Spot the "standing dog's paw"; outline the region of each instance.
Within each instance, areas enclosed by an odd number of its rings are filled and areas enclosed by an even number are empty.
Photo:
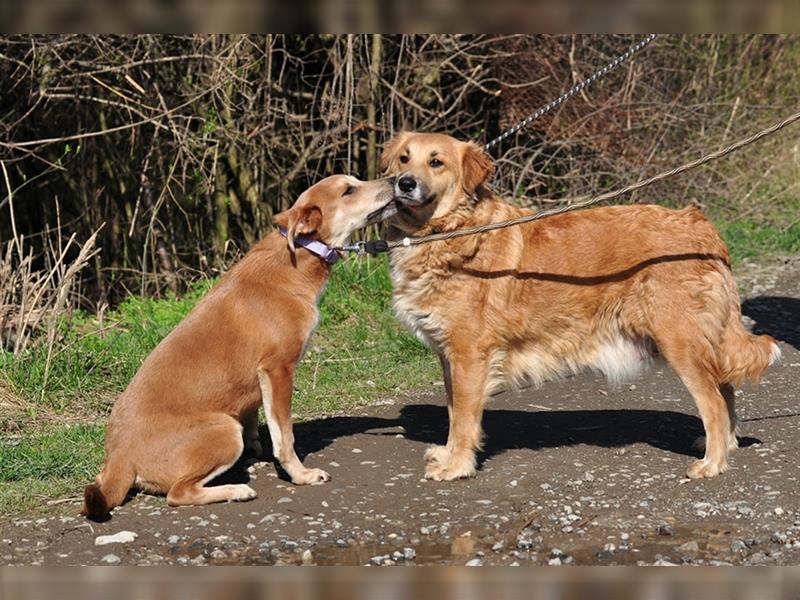
[[[437,481],[449,481],[462,478],[473,477],[476,472],[474,457],[466,457],[458,459],[450,457],[448,461],[442,463],[436,462],[431,462],[426,466],[425,473],[425,478]]]
[[[443,445],[432,445],[427,448],[425,452],[424,458],[426,462],[441,463],[445,463],[449,461],[451,455],[449,449]]]
[[[304,469],[303,471],[292,476],[292,482],[297,485],[315,485],[324,483],[330,481],[331,477],[329,473],[320,469],[314,468],[310,469]]]
[[[714,462],[704,459],[692,462],[687,469],[687,476],[691,479],[696,479],[713,477],[727,470],[728,466],[725,461]]]

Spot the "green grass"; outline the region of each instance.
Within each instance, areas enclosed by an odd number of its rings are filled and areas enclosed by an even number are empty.
[[[0,351],[0,375],[25,407],[25,411],[0,417],[0,513],[18,512],[44,506],[42,499],[77,494],[95,475],[101,462],[105,418],[116,395],[125,387],[147,354],[174,328],[212,285],[202,281],[183,297],[160,299],[131,297],[105,317],[102,327],[91,314],[77,313],[61,323],[61,336],[45,382],[46,345],[42,339],[18,359]],[[346,411],[438,379],[438,361],[398,323],[391,312],[391,289],[386,258],[343,261],[336,266],[320,305],[321,323],[297,372],[292,406],[300,418]]]
[[[787,255],[800,253],[800,219],[782,226],[778,226],[749,219],[741,219],[730,222],[720,222],[716,223],[722,235],[728,246],[732,260],[736,264],[746,259],[759,259],[776,255]]]
[[[294,408],[300,415],[306,414],[338,412],[410,388],[428,383],[439,377],[438,364],[430,352],[412,336],[396,321],[391,308],[391,284],[385,259],[362,259],[343,262],[337,265],[320,305],[321,323],[299,368],[295,383]]]
[[[60,325],[61,338],[54,351],[46,381],[45,371],[48,349],[43,340],[31,347],[25,355],[16,359],[9,353],[0,353],[0,370],[17,393],[34,402],[33,410],[37,408],[84,415],[101,413],[106,409],[109,395],[121,391],[136,371],[144,358],[175,325],[184,317],[211,286],[211,282],[203,281],[196,284],[190,292],[181,298],[154,299],[131,296],[114,311],[106,316],[101,326],[92,315],[80,312],[63,319]]]
[[[80,495],[84,485],[93,479],[102,460],[104,428],[100,425],[84,424],[61,426],[50,424],[36,431],[24,432],[22,436],[7,440],[0,440],[0,514],[26,512],[33,510],[43,512],[48,509],[47,500]]]

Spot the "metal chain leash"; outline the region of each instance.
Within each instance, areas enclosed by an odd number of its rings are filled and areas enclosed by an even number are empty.
[[[563,103],[612,71],[645,47],[656,38],[658,34],[649,34],[644,39],[633,45],[624,53],[594,73],[588,78],[577,84],[560,96],[540,108],[532,114],[486,144],[483,149],[488,150],[527,126]]]

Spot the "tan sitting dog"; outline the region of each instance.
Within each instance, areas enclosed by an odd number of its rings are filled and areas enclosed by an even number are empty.
[[[770,336],[751,336],[741,325],[739,300],[727,249],[713,226],[695,209],[673,210],[653,205],[609,207],[570,213],[484,234],[394,249],[391,258],[395,310],[400,319],[439,355],[443,367],[450,422],[447,444],[428,449],[426,477],[446,481],[475,474],[475,452],[481,444],[481,415],[490,387],[505,380],[531,380],[536,383],[586,368],[596,369],[615,381],[628,378],[645,365],[656,347],[679,376],[694,398],[706,432],[705,457],[688,466],[690,478],[711,477],[727,469],[727,451],[737,446],[733,386],[747,379],[757,379],[781,352]],[[439,134],[401,133],[387,144],[382,159],[384,171],[396,177],[397,214],[391,222],[395,239],[501,221],[532,213],[499,200],[485,187],[493,172],[492,162],[478,146]]]
[[[263,403],[275,457],[296,485],[329,481],[329,474],[317,468],[305,468],[295,454],[291,417],[291,401],[294,371],[318,321],[317,302],[338,254],[330,247],[341,245],[352,232],[381,218],[394,193],[390,180],[363,182],[348,176],[332,176],[321,181],[303,193],[292,208],[275,216],[274,221],[284,232],[275,231],[258,243],[148,356],[126,390],[114,404],[107,429],[105,464],[95,483],[86,487],[83,514],[94,519],[104,518],[111,509],[121,504],[133,485],[152,493],[165,493],[170,505],[194,505],[255,498],[255,492],[246,484],[205,487],[207,483],[230,468],[241,456],[246,445],[258,454],[257,408]]]

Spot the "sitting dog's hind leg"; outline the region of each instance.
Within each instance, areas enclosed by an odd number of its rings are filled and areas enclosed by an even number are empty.
[[[256,492],[246,484],[233,484],[205,487],[207,483],[232,467],[241,455],[243,450],[242,427],[236,420],[227,415],[216,415],[212,423],[205,428],[196,428],[194,437],[175,448],[175,455],[180,457],[178,466],[181,476],[170,488],[167,493],[167,501],[171,506],[208,504],[217,502],[249,500],[256,497]]]

